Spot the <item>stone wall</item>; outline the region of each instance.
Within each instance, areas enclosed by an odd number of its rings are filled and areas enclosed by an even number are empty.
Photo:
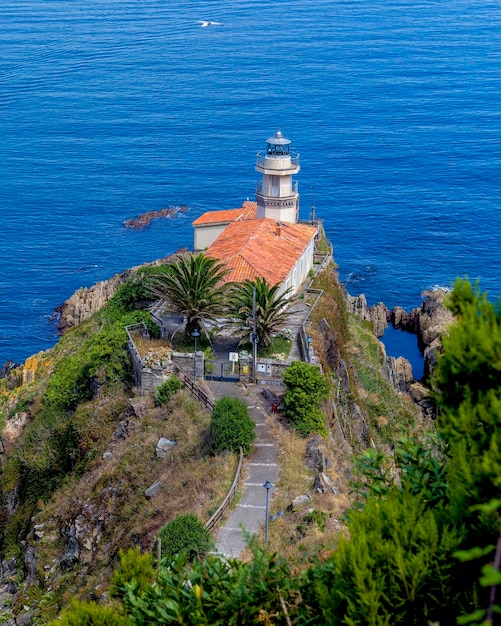
[[[149,334],[144,324],[139,324],[127,328],[128,338],[127,347],[133,364],[134,376],[134,383],[141,393],[149,392],[152,393],[171,376],[174,370],[174,364],[172,358],[173,353],[171,349],[165,348],[149,351],[143,359],[136,344],[139,337],[147,341],[149,340]]]

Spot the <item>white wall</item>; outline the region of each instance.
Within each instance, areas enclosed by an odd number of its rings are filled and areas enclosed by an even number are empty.
[[[280,294],[284,293],[291,286],[291,295],[296,293],[306,278],[310,269],[312,269],[313,265],[314,241],[312,240],[309,244],[288,275],[285,280],[284,280],[280,289]]]
[[[201,251],[209,247],[225,229],[228,225],[228,223],[222,223],[222,224],[194,226],[194,251]]]

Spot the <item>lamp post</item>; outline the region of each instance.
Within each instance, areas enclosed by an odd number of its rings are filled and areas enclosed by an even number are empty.
[[[309,335],[308,334],[306,338],[307,348],[307,362],[309,363],[311,362],[310,351],[310,345],[312,341],[312,337]]]
[[[194,368],[193,379],[195,383],[196,381],[196,364],[197,344],[197,340],[200,336],[200,333],[196,327],[191,334],[191,335],[194,339]]]
[[[255,385],[257,381],[257,371],[256,373],[257,365],[257,349],[259,338],[257,332],[251,332],[250,337],[252,345],[252,381]]]
[[[252,319],[253,325],[253,329],[251,334],[252,350],[252,381],[255,385],[257,381],[257,374],[256,370],[257,366],[257,349],[259,338],[257,331],[256,316],[256,289],[254,286],[253,293],[253,315]]]
[[[269,489],[273,486],[271,482],[268,480],[263,484],[263,486],[266,490],[266,501],[265,512],[266,516],[265,529],[265,542],[267,545],[268,541],[268,529],[269,517],[268,513],[269,493]]]

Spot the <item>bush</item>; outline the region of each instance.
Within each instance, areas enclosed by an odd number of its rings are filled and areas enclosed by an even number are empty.
[[[60,620],[56,620],[52,622],[52,626],[130,626],[131,623],[128,617],[117,614],[116,609],[87,602],[74,602],[63,613]]]
[[[245,455],[252,451],[252,443],[255,438],[255,425],[250,416],[246,404],[237,398],[230,398],[224,397],[217,401],[214,407],[210,425],[210,437],[212,444],[212,448],[215,454],[228,450],[234,452],[238,452],[241,446]]]
[[[178,516],[161,529],[159,533],[159,537],[161,541],[161,551],[162,557],[171,560],[180,552],[184,552],[189,560],[194,560],[197,556],[201,556],[208,552],[212,546],[212,540],[209,532],[201,521],[194,514],[187,514]]]
[[[306,437],[313,431],[323,435],[327,434],[323,415],[320,409],[321,402],[328,397],[328,386],[321,371],[316,367],[304,362],[297,361],[291,364],[283,374],[283,379],[286,386],[286,391],[284,399],[285,415],[292,420],[294,426],[302,436]]]
[[[171,375],[171,377],[164,383],[158,387],[155,393],[155,401],[158,406],[166,405],[175,394],[178,390],[182,389],[183,385],[179,379],[175,375]]]
[[[147,553],[142,554],[138,546],[125,552],[120,548],[120,566],[113,574],[109,595],[113,597],[123,598],[127,592],[126,585],[133,585],[135,595],[141,595],[155,579],[155,571],[153,565],[153,559],[151,554]]]
[[[144,308],[152,302],[153,298],[151,292],[148,288],[144,279],[136,279],[125,281],[120,285],[109,302],[109,306],[126,312],[132,311],[140,308]]]

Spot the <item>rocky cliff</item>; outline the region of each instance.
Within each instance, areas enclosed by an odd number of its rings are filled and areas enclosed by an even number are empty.
[[[424,291],[424,300],[420,307],[412,309],[409,313],[400,307],[395,307],[391,314],[391,320],[393,327],[417,334],[420,345],[424,352],[425,366],[425,379],[433,370],[437,361],[437,355],[441,350],[441,335],[453,321],[453,317],[450,311],[445,307],[444,302],[446,294],[444,290]]]
[[[174,255],[168,256],[149,263],[131,268],[108,279],[97,283],[89,288],[79,288],[72,296],[56,309],[58,317],[58,328],[61,333],[79,324],[101,309],[104,305],[115,293],[119,285],[136,276],[141,267],[148,266],[156,266],[172,262],[177,254],[184,252],[184,249],[179,251]]]
[[[346,292],[345,293],[345,298],[348,311],[356,315],[362,319],[371,322],[373,325],[375,337],[382,337],[386,328],[391,318],[391,311],[381,302],[376,305],[368,307],[366,298],[364,294],[357,296],[353,296]]]
[[[365,295],[355,296],[346,293],[346,299],[347,309],[352,313],[363,319],[372,323],[376,337],[381,337],[390,322],[395,328],[416,334],[424,355],[425,367],[424,379],[426,379],[436,365],[437,355],[441,349],[441,336],[453,319],[453,315],[445,308],[444,301],[446,293],[443,289],[423,292],[424,300],[420,306],[408,312],[398,306],[391,311],[382,303],[368,307]]]

